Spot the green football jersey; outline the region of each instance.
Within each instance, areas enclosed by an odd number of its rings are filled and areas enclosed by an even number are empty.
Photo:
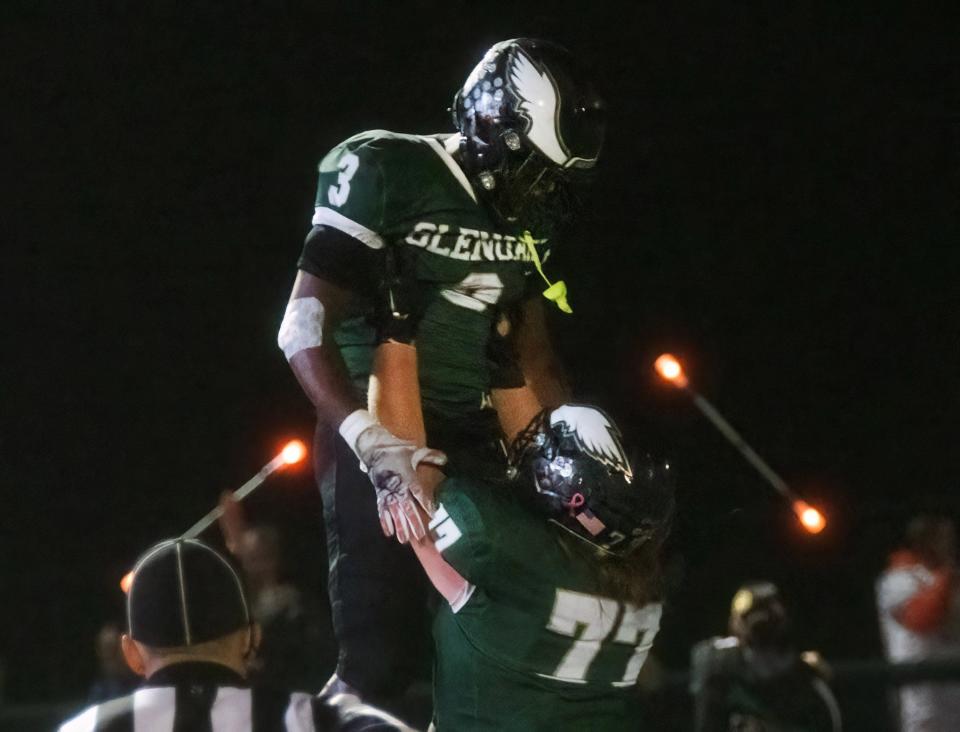
[[[489,408],[492,363],[489,346],[500,312],[523,299],[537,276],[529,246],[520,239],[522,231],[506,229],[489,215],[462,170],[438,138],[377,131],[362,132],[337,146],[319,163],[319,179],[313,224],[334,228],[351,236],[361,246],[380,252],[399,247],[415,275],[420,318],[416,338],[423,403],[428,417],[432,414],[446,418],[445,427],[456,430],[460,417],[472,417]],[[361,385],[368,374],[376,335],[368,313],[359,312],[334,333],[354,380]],[[546,257],[545,239],[537,243],[539,258]]]
[[[474,586],[470,597],[460,608],[442,607],[435,621],[435,720],[440,730],[638,730],[639,697],[634,684],[658,631],[662,607],[658,602],[639,607],[602,596],[599,590],[595,560],[583,552],[570,550],[560,530],[517,502],[505,487],[460,479],[449,479],[443,484],[438,512],[431,524],[436,544],[444,559]]]

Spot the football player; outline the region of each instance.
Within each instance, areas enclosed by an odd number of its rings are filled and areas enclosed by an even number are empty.
[[[277,340],[318,415],[316,466],[323,497],[330,566],[329,583],[334,626],[340,646],[339,679],[373,700],[402,691],[419,659],[430,658],[423,608],[426,585],[412,555],[382,535],[422,536],[425,530],[414,497],[431,508],[413,469],[420,463],[445,466],[448,474],[502,473],[501,424],[513,433],[544,405],[559,405],[568,395],[546,335],[543,304],[549,300],[569,312],[563,282],[552,283],[542,269],[556,232],[573,209],[579,187],[595,165],[603,142],[604,110],[600,96],[566,50],[549,42],[518,38],[493,45],[455,96],[452,112],[457,131],[451,135],[419,136],[377,130],[358,134],[337,146],[321,160],[313,224],[298,262],[299,269]],[[417,424],[409,436],[387,428],[365,406],[374,348],[383,339],[404,343],[416,337],[419,372]],[[389,378],[370,387],[389,390]],[[425,441],[405,438],[425,431]],[[333,468],[321,462],[333,452]],[[341,439],[327,440],[332,426]],[[369,520],[378,510],[381,523]]]
[[[734,594],[729,619],[730,637],[706,639],[695,646],[691,655],[691,691],[695,699],[695,732],[727,732],[731,730],[761,730],[771,732],[841,732],[842,723],[838,704],[826,682],[828,670],[817,652],[798,653],[794,646],[790,619],[777,587],[768,581],[746,584]]]
[[[435,724],[438,730],[637,730],[640,714],[636,680],[658,631],[661,613],[659,550],[669,528],[674,502],[669,466],[648,460],[631,469],[615,426],[601,410],[569,404],[542,412],[514,442],[510,485],[494,486],[465,477],[448,477],[440,486],[438,510],[430,523],[431,534],[412,545],[433,584],[448,601],[435,619]]]

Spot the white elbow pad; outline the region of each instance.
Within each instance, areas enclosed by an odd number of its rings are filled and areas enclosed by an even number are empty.
[[[297,353],[308,348],[319,347],[322,343],[324,320],[324,307],[318,298],[310,296],[291,300],[288,304],[278,334],[278,345],[288,361]]]

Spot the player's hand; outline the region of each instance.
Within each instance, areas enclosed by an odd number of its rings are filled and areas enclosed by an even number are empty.
[[[432,495],[417,476],[417,467],[422,464],[439,467],[447,463],[446,455],[440,451],[425,447],[418,447],[412,442],[398,438],[381,425],[375,424],[361,432],[356,441],[356,451],[371,478],[377,497],[377,507],[382,529],[386,536],[396,536],[401,543],[407,543],[411,537],[422,538],[426,533],[426,528],[417,507],[417,503],[431,516],[435,510]]]
[[[248,527],[243,508],[230,491],[224,491],[221,495],[219,503],[222,513],[219,519],[219,523],[228,551],[236,557],[241,549],[243,536]]]

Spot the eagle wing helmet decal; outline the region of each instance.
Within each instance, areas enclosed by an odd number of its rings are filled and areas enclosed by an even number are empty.
[[[556,84],[546,69],[542,70],[518,47],[512,57],[509,73],[511,81],[520,100],[519,108],[529,121],[529,128],[526,134],[529,140],[546,156],[555,163],[566,168],[572,161],[559,133],[559,111],[560,100]]]
[[[571,405],[560,406],[550,414],[551,425],[565,424],[568,431],[574,437],[581,448],[592,457],[607,466],[623,472],[628,480],[632,479],[632,470],[620,441],[619,431],[602,411],[590,407]]]

